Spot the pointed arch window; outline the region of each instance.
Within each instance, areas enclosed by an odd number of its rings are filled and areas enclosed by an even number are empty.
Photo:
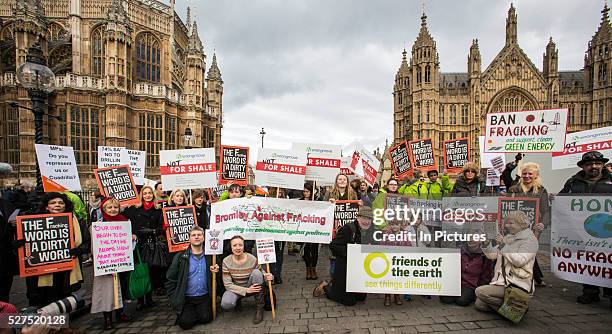
[[[104,74],[104,67],[105,47],[103,38],[104,26],[99,26],[92,32],[91,39],[91,53],[92,57],[91,68],[91,75],[98,77],[102,77]]]
[[[450,124],[452,125],[456,125],[457,123],[457,108],[455,104],[452,104],[450,107]]]
[[[417,85],[421,83],[422,79],[422,77],[421,66],[417,65],[416,68],[417,72],[417,76],[416,81],[417,81]]]
[[[439,124],[444,124],[445,122],[445,109],[443,104],[440,104],[439,107]]]
[[[137,79],[146,81],[159,82],[160,80],[160,67],[161,60],[160,43],[151,33],[143,33],[138,36],[136,43],[136,49]]]
[[[431,67],[430,65],[426,65],[425,68],[425,83],[430,83],[431,81]]]

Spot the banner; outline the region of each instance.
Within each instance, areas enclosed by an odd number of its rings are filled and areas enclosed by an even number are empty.
[[[421,212],[421,218],[424,224],[429,226],[440,227],[442,224],[442,200],[438,199],[422,199],[410,197],[409,200],[409,207],[415,210],[415,212]]]
[[[137,150],[125,149],[121,151],[121,161],[120,165],[129,165],[135,184],[140,185],[145,185],[147,181],[146,181],[145,177],[146,165],[146,152]]]
[[[94,266],[94,276],[97,276],[128,271],[132,271],[134,267],[132,236],[131,224],[130,221],[115,221],[111,222],[92,222],[92,251]]]
[[[506,165],[505,154],[501,153],[488,153],[484,151],[485,147],[485,137],[483,136],[479,136],[480,163],[482,169],[483,168],[494,168],[493,164],[492,166],[492,161],[498,157],[502,159],[504,167]]]
[[[398,144],[389,150],[389,153],[393,171],[395,177],[400,180],[407,176],[410,176],[413,172],[412,168],[413,168],[409,153],[408,144],[406,141],[403,141]]]
[[[62,271],[71,270],[76,264],[76,259],[69,254],[70,249],[75,248],[73,229],[73,217],[72,213],[64,213],[62,214],[53,214],[22,216],[17,216],[17,236],[18,240],[24,239],[26,244],[18,249],[20,277],[37,276]]]
[[[276,263],[276,257],[274,239],[256,239],[257,254],[258,262],[259,264]]]
[[[351,158],[351,165],[348,167],[353,170],[356,176],[363,177],[366,182],[369,186],[373,186],[376,182],[379,166],[380,168],[380,161],[360,144],[357,144],[354,152]]]
[[[219,184],[226,184],[230,182],[237,185],[244,186],[248,184],[248,165],[249,147],[244,147],[221,145],[221,156],[220,160],[221,168],[219,182]]]
[[[334,233],[338,231],[341,227],[356,220],[360,205],[358,200],[338,200],[335,202],[334,221]]]
[[[189,246],[189,232],[193,227],[197,225],[197,221],[194,206],[180,206],[178,207],[166,207],[162,209],[163,213],[164,222],[167,227],[166,232],[169,252],[176,252],[184,250]]]
[[[568,109],[549,109],[542,110],[488,113],[486,121],[485,144],[485,152],[522,152],[526,153],[545,152],[560,152],[564,150],[567,122]]]
[[[223,231],[219,230],[214,230],[206,229],[205,234],[204,251],[205,255],[223,255]]]
[[[444,168],[448,172],[460,172],[465,164],[469,161],[470,155],[470,149],[469,138],[462,138],[460,139],[450,140],[444,141],[443,146],[444,144]]]
[[[307,158],[305,152],[300,152],[289,150],[278,150],[261,148],[258,152],[257,162],[255,172],[255,184],[262,186],[268,186],[285,188],[290,189],[303,189],[305,179]]]
[[[229,239],[236,235],[240,235],[249,240],[272,238],[276,241],[287,241],[330,244],[334,222],[334,205],[328,202],[318,202],[289,199],[283,199],[260,197],[234,199],[212,203],[210,225],[211,229],[224,230],[224,239]]]
[[[340,172],[341,164],[341,147],[337,145],[311,144],[299,143],[293,143],[292,150],[298,152],[306,152],[307,156],[307,160],[305,180],[317,182],[317,185],[333,185],[336,177]]]
[[[459,249],[412,248],[408,247],[364,245],[351,244],[347,245],[347,273],[346,292],[428,295],[461,296],[461,257]]]
[[[565,146],[562,152],[552,152],[552,169],[554,170],[571,168],[574,169],[577,167],[577,162],[581,160],[582,155],[587,152],[595,150],[601,152],[606,158],[612,158],[612,126],[600,128],[566,134]]]
[[[198,148],[196,149],[170,150],[164,150],[160,151],[160,172],[164,190],[212,188],[218,185],[218,178],[216,172],[216,167],[215,152],[214,148]]]
[[[127,206],[134,205],[139,203],[138,192],[134,183],[129,166],[127,164],[122,166],[117,166],[104,168],[94,169],[94,175],[97,181],[99,189],[103,196],[108,197],[112,197],[118,200],[121,206]]]
[[[430,138],[426,139],[410,141],[411,153],[413,160],[413,164],[415,169],[419,169],[423,171],[433,170],[437,170],[437,164],[434,158],[433,140]]]
[[[505,220],[508,213],[515,211],[521,211],[527,214],[529,221],[529,227],[533,228],[535,224],[539,223],[540,216],[539,211],[540,210],[539,205],[540,200],[539,197],[499,197],[499,230],[501,234],[505,234]]]
[[[355,179],[356,177],[354,172],[350,169],[350,165],[352,157],[342,157],[341,160],[341,166],[340,173],[343,174],[347,175],[349,179],[349,182]]]
[[[494,239],[498,234],[499,208],[498,201],[498,197],[480,197],[442,197],[442,204],[443,211],[442,222],[442,230],[449,232],[456,232],[465,234],[479,232],[481,231],[486,234],[487,239]]]
[[[103,168],[122,165],[127,163],[122,162],[122,151],[126,149],[124,147],[102,146],[98,146],[98,168]]]
[[[558,196],[553,200],[552,211],[551,250],[551,270],[555,276],[568,281],[604,287],[612,288],[612,253],[611,249],[612,227],[612,199],[608,196]]]
[[[36,153],[45,192],[81,191],[80,181],[73,148],[66,146],[35,144]]]

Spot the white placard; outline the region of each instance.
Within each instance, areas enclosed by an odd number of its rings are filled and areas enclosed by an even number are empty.
[[[35,144],[36,153],[45,192],[80,191],[81,189],[80,181],[73,148],[66,146]]]
[[[128,164],[130,168],[135,184],[140,185],[144,185],[145,183],[146,154],[146,151],[133,150],[127,149],[123,149],[121,152],[121,165]]]
[[[280,150],[260,148],[258,152],[258,156],[255,171],[255,184],[262,186],[268,186],[302,190],[304,185],[307,159],[305,151]]]
[[[479,136],[480,161],[481,168],[494,168],[492,162],[492,160],[497,159],[499,156],[502,160],[505,167],[506,162],[505,155],[502,153],[487,153],[484,151],[485,143],[485,137],[483,136]]]
[[[185,189],[192,189],[211,188],[217,186],[218,182],[218,176],[216,172],[216,165],[215,152],[214,148],[198,148],[194,149],[172,150],[164,150],[160,151],[160,172],[164,190]]]
[[[219,255],[223,254],[223,230],[215,230],[205,229],[205,238],[204,251],[205,255]]]
[[[122,151],[126,149],[124,147],[102,146],[98,146],[98,168],[103,168],[117,166],[124,164],[126,164],[122,162]]]
[[[98,276],[103,275],[128,271],[132,271],[134,267],[131,224],[130,221],[115,221],[111,222],[92,222],[92,241],[94,269],[94,276]]]
[[[486,171],[486,186],[499,186],[501,181],[501,177],[496,172],[493,168],[487,168]]]
[[[600,128],[567,134],[564,151],[552,153],[552,169],[555,170],[571,168],[576,169],[577,167],[577,162],[581,160],[582,155],[590,151],[599,151],[607,158],[612,160],[612,126]]]
[[[259,264],[276,263],[276,257],[274,239],[256,239],[257,252],[258,262]]]
[[[317,185],[333,185],[336,177],[340,172],[341,164],[341,145],[335,145],[313,144],[298,143],[294,143],[292,147],[294,151],[303,151],[307,153],[307,162],[305,180],[317,182]]]
[[[373,186],[376,182],[379,166],[380,168],[380,161],[373,155],[361,144],[357,143],[355,150],[352,155],[351,160],[351,164],[349,167],[350,169],[354,169],[354,173],[359,177],[363,177],[368,185]]]

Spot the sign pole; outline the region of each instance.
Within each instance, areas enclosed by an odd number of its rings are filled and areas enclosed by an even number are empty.
[[[316,181],[313,181],[312,196],[312,201],[316,200],[315,199],[315,193],[316,185]]]
[[[213,320],[217,319],[216,318],[216,302],[217,304],[216,295],[216,274],[212,275],[212,306]],[[212,255],[212,266],[216,266],[216,255]]]
[[[275,308],[273,297],[272,282],[268,280],[269,293],[270,297],[270,301],[272,312],[272,316],[274,320],[276,315]],[[269,274],[271,273],[269,263],[267,263],[266,266],[267,271]]]

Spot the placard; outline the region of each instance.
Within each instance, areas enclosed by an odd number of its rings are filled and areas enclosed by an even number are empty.
[[[92,252],[94,267],[94,276],[131,271],[134,269],[134,265],[132,239],[131,221],[115,221],[111,222],[92,222]]]
[[[128,163],[123,162],[122,155],[122,151],[125,150],[125,147],[101,146],[98,146],[98,168],[103,168],[122,165]]]
[[[422,199],[411,197],[409,199],[409,207],[420,215],[421,219],[425,225],[429,226],[440,227],[442,223],[442,199]]]
[[[61,214],[52,214],[21,216],[17,216],[17,238],[20,240],[25,240],[25,245],[18,248],[20,277],[37,276],[62,271],[71,270],[76,264],[76,259],[69,254],[70,249],[75,248],[73,229],[73,217],[72,213],[63,213]]]
[[[209,195],[209,199],[212,201],[216,201],[220,198],[223,193],[229,189],[229,185],[219,185],[219,186],[207,189],[207,191]]]
[[[292,150],[300,152],[306,152],[307,156],[307,160],[305,180],[317,182],[317,185],[333,185],[336,177],[339,174],[341,166],[341,147],[337,145],[311,144],[299,143],[293,143]]]
[[[138,198],[138,192],[134,183],[129,166],[127,164],[122,166],[117,166],[104,168],[94,169],[94,175],[97,181],[99,189],[103,196],[108,197],[112,197],[118,200],[121,206],[126,206],[138,204],[140,202]]]
[[[337,232],[341,227],[345,225],[353,222],[356,220],[360,205],[358,200],[335,200],[334,223],[334,232]]]
[[[350,169],[351,157],[342,157],[341,160],[341,165],[340,174],[344,174],[345,175],[349,178],[349,182],[355,179],[356,177],[354,172]]]
[[[355,151],[352,156],[351,161],[350,169],[353,169],[356,176],[363,177],[366,182],[369,186],[373,186],[376,182],[378,173],[378,170],[380,166],[380,161],[360,144],[357,143]],[[357,160],[355,163],[355,158]],[[356,165],[353,167],[354,163]]]
[[[567,122],[568,109],[548,109],[546,110],[540,110],[509,112],[503,112],[489,113],[486,115],[485,152],[524,152],[528,153],[543,152],[560,152],[564,150]]]
[[[400,210],[402,211],[410,207],[410,199],[406,196],[401,195],[397,194],[392,194],[386,193],[384,196],[384,210],[393,210],[387,212],[393,212],[394,219],[399,216],[395,213]],[[384,215],[384,211],[379,212],[379,210],[373,210],[373,223],[376,225],[386,225],[391,222],[387,220]],[[409,217],[404,217],[406,222],[409,221]]]
[[[469,138],[463,138],[459,139],[448,140],[444,141],[444,167],[447,172],[457,172],[461,171],[464,165],[469,161],[470,155],[470,149]]]
[[[408,144],[406,141],[403,141],[398,144],[389,150],[389,153],[394,175],[398,179],[402,179],[407,176],[410,176],[413,172],[413,168],[412,163],[410,159]]]
[[[490,159],[492,168],[491,168],[496,175],[501,176],[504,170],[505,170],[505,166],[504,159],[501,158],[501,156],[496,156]]]
[[[481,168],[493,168],[492,161],[494,158],[499,157],[503,162],[504,166],[506,165],[505,154],[501,153],[488,153],[484,151],[485,145],[485,137],[483,136],[479,136],[479,142],[480,160]]]
[[[165,225],[168,226],[166,232],[169,252],[178,252],[187,249],[189,245],[189,233],[192,228],[197,225],[197,221],[194,206],[180,206],[178,207],[166,207],[162,209]]]
[[[257,162],[255,172],[255,184],[262,186],[268,186],[302,190],[304,185],[306,170],[306,165],[307,161],[306,152],[301,151],[268,149],[262,148],[258,151]]]
[[[205,255],[223,255],[223,231],[219,230],[215,230],[205,229],[205,236],[204,251]]]
[[[446,231],[450,233],[455,232],[463,234],[482,232],[486,234],[487,239],[493,239],[499,234],[498,229],[499,216],[498,203],[498,197],[488,196],[480,196],[476,197],[442,197],[442,204],[443,213],[442,220],[442,230]]]
[[[80,181],[73,148],[66,146],[35,144],[36,153],[45,192],[81,191]]]
[[[220,173],[219,184],[226,184],[230,182],[239,185],[244,186],[248,184],[248,166],[249,148],[247,147],[221,145],[221,169]]]
[[[539,224],[539,203],[540,199],[536,197],[531,198],[527,197],[499,197],[499,230],[502,235],[505,231],[505,219],[508,213],[515,211],[521,211],[527,214],[529,221],[529,227],[533,228],[535,224]]]
[[[612,158],[612,126],[599,128],[578,132],[570,133],[566,134],[566,140],[564,149],[560,152],[552,152],[552,169],[554,170],[571,168],[575,169],[583,154],[590,151],[598,151],[608,158]]]
[[[486,171],[486,186],[499,186],[501,183],[501,179],[500,175],[496,173],[496,171],[492,168],[487,168]]]
[[[127,149],[123,149],[121,152],[121,165],[129,165],[135,184],[140,185],[144,185],[148,182],[145,178],[146,164],[146,151],[133,150]]]
[[[433,142],[431,138],[416,140],[410,142],[410,146],[413,163],[414,168],[424,171],[433,170],[437,170],[437,164],[434,155]]]
[[[347,273],[346,292],[428,295],[461,296],[461,257],[459,249],[441,248],[417,248],[393,246],[367,245],[349,244],[347,248]]]
[[[198,148],[194,149],[172,150],[164,150],[160,151],[160,172],[164,190],[168,190],[183,189],[183,190],[194,189],[209,188],[217,186],[219,177],[217,176],[215,152],[215,148]]]
[[[274,239],[257,239],[256,241],[258,264],[276,263],[276,257]]]

